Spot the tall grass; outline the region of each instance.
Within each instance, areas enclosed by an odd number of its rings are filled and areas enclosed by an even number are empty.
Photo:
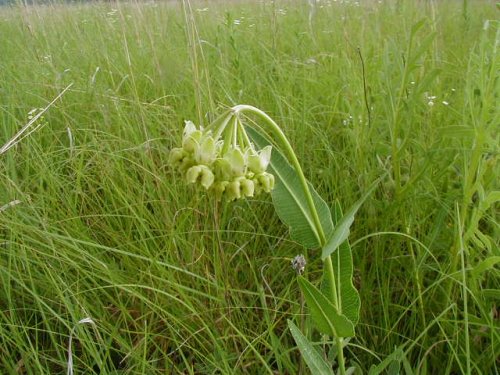
[[[44,107],[71,83],[71,88],[44,114],[47,124],[0,157],[0,373],[65,373],[69,336],[73,329],[73,357],[75,373],[297,373],[301,361],[285,320],[300,313],[300,295],[289,260],[302,251],[288,236],[268,200],[219,205],[189,189],[167,165],[168,150],[178,142],[185,118],[207,123],[224,106],[241,103],[252,104],[268,112],[284,127],[305,167],[306,175],[331,205],[338,199],[344,207],[354,203],[371,182],[386,172],[389,176],[358,214],[351,239],[362,307],[358,336],[347,345],[346,358],[364,371],[388,358],[392,367],[416,374],[497,373],[499,364],[498,293],[499,286],[498,161],[499,28],[493,3],[483,2],[318,2],[312,14],[307,2],[280,1],[228,3],[194,2],[185,14],[180,4],[167,2],[21,6],[0,9],[0,146],[9,141],[28,120],[29,110]],[[319,280],[320,263],[308,263],[309,280]],[[74,325],[89,316],[96,325]],[[322,342],[310,326],[311,339]]]

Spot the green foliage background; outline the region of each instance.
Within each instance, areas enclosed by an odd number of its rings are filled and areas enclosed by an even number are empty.
[[[301,313],[301,296],[289,261],[304,250],[291,239],[267,198],[221,206],[190,188],[167,166],[168,150],[179,144],[185,118],[206,125],[223,107],[246,102],[264,110],[282,126],[297,152],[307,176],[332,209],[337,199],[344,208],[354,203],[378,176],[389,174],[358,213],[350,235],[356,278],[362,305],[356,336],[344,351],[349,364],[357,363],[364,372],[385,359],[408,373],[498,373],[499,342],[498,317],[499,284],[498,163],[499,27],[498,12],[492,2],[335,1],[319,3],[314,13],[306,2],[193,2],[193,19],[185,17],[180,3],[123,3],[0,7],[0,146],[26,123],[29,110],[45,106],[71,82],[71,89],[45,114],[47,124],[0,157],[0,373],[66,373],[68,336],[78,320],[90,316],[96,324],[75,327],[74,358],[77,373],[296,373],[305,370],[286,322]],[[321,279],[320,250],[308,253],[307,279],[315,282]],[[310,340],[322,341],[306,316],[302,323]]]

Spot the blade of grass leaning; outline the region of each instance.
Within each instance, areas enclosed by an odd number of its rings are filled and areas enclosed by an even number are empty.
[[[314,225],[314,221],[313,216],[307,204],[307,199],[301,186],[299,178],[294,168],[289,164],[284,156],[275,148],[273,148],[269,169],[276,179],[275,187],[272,193],[272,198],[277,214],[284,223],[289,226],[291,238],[307,248],[311,248],[320,247],[320,240]],[[330,211],[326,203],[313,188],[311,184],[308,184],[318,213],[323,230],[327,238],[332,234],[333,226]],[[267,139],[253,128],[247,127],[246,129],[253,142],[261,149],[270,144],[271,144]]]
[[[67,90],[69,90],[73,84],[73,82],[67,86],[46,106],[39,112],[25,125],[7,142],[0,148],[0,155],[5,153],[23,139],[28,136],[35,131],[41,128],[38,126],[33,126],[39,118],[65,94]]]
[[[382,362],[377,365],[372,365],[368,373],[370,375],[379,375],[385,371],[389,371],[390,368],[394,368],[396,365],[399,370],[400,364],[405,356],[403,349],[400,347],[398,347],[388,356]]]
[[[303,358],[310,370],[312,374],[329,375],[334,375],[330,365],[326,362],[318,352],[311,344],[307,338],[302,334],[297,326],[290,320],[288,320],[288,326]]]
[[[304,277],[299,277],[298,279],[299,285],[304,295],[308,307],[309,307],[313,321],[320,332],[333,337],[351,337],[355,336],[354,325],[345,315],[340,314],[333,304],[329,300],[325,295]]]

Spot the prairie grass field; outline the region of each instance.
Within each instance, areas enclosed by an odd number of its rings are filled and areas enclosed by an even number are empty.
[[[332,348],[331,338],[322,336],[312,323],[290,262],[298,253],[306,256],[306,277],[315,285],[321,280],[321,250],[304,248],[291,238],[267,195],[234,202],[219,202],[190,185],[169,164],[169,150],[180,145],[185,119],[204,126],[225,109],[238,104],[250,104],[268,113],[288,136],[308,179],[329,206],[350,207],[379,177],[382,181],[358,211],[349,236],[354,266],[354,282],[362,302],[356,334],[344,347],[345,361],[359,374],[498,374],[500,369],[500,273],[499,180],[500,10],[496,1],[317,1],[274,1],[113,2],[0,6],[0,148],[0,175],[0,374],[66,374],[70,341],[74,374],[310,374],[286,323],[291,318],[318,349]],[[13,138],[28,123],[21,140]],[[333,354],[326,350],[327,359],[334,363]]]

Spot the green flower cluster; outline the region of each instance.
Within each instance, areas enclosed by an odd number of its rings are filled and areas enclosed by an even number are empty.
[[[182,147],[172,149],[169,156],[169,163],[184,175],[188,184],[201,184],[209,193],[213,193],[218,200],[224,199],[230,201],[246,197],[252,197],[263,192],[269,193],[274,187],[274,176],[266,171],[270,161],[272,147],[268,146],[257,152],[249,141],[246,134],[241,134],[244,130],[242,125],[236,129],[240,134],[235,133],[235,128],[230,126],[225,129],[227,133],[223,140],[223,130],[215,134],[210,130],[197,129],[191,121],[186,121],[183,136]],[[237,139],[245,141],[237,143]]]

